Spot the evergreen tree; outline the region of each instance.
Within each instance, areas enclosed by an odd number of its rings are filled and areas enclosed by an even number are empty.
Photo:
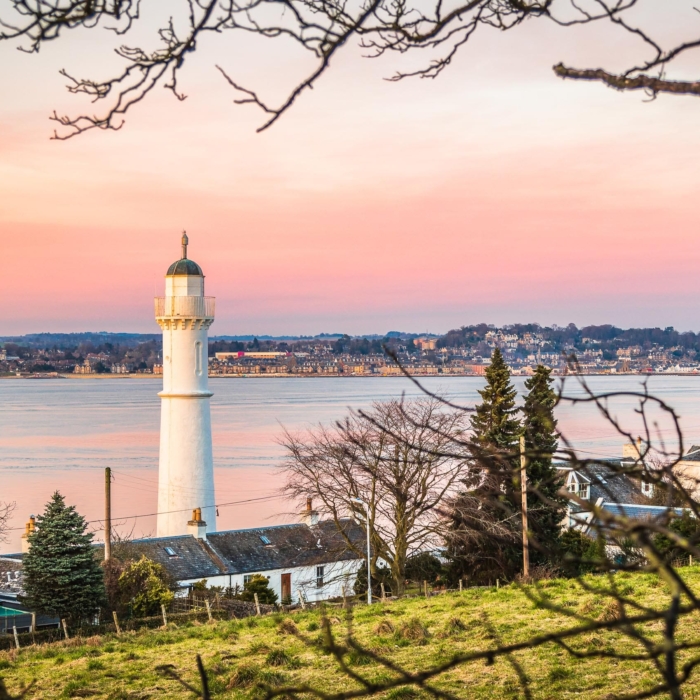
[[[522,554],[520,520],[520,496],[516,491],[519,475],[518,443],[522,430],[515,401],[517,393],[510,380],[510,372],[499,349],[495,348],[490,363],[485,373],[486,385],[479,393],[482,399],[471,419],[473,463],[463,493],[452,502],[450,530],[448,537],[448,553],[452,560],[449,575],[452,580],[467,575],[473,580],[484,582],[493,581],[497,578],[512,579],[521,570]]]
[[[479,393],[483,402],[477,406],[471,420],[474,442],[483,447],[490,447],[500,451],[512,452],[516,450],[521,428],[520,423],[516,417],[517,409],[515,403],[517,393],[510,380],[510,372],[499,349],[495,347],[490,366],[485,370],[486,386]]]
[[[36,531],[29,537],[30,549],[23,559],[25,595],[20,600],[36,612],[68,619],[74,624],[79,623],[97,612],[105,599],[105,590],[102,571],[95,557],[91,533],[86,532],[86,522],[73,506],[66,506],[63,496],[59,492],[55,492],[42,515],[37,518]]]
[[[557,493],[562,485],[559,475],[552,462],[552,456],[558,447],[554,410],[557,398],[552,386],[551,370],[539,364],[533,376],[524,382],[527,392],[522,410],[526,452],[529,456],[526,469],[528,488],[536,489],[537,493],[528,493],[528,526],[533,535],[531,557],[533,563],[553,562],[560,545],[561,523],[566,513],[566,499]]]
[[[268,604],[273,605],[277,603],[277,594],[269,586],[269,581],[264,575],[255,574],[245,583],[243,591],[239,596],[239,599],[250,602],[254,601],[254,594],[258,594],[258,602],[262,604]]]

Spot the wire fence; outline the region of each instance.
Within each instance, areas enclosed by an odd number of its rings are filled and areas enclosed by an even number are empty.
[[[298,603],[287,605],[273,605],[228,598],[208,591],[197,591],[186,597],[176,598],[158,615],[146,617],[117,617],[111,621],[100,621],[96,624],[68,627],[59,626],[47,629],[31,629],[32,614],[18,611],[17,616],[6,616],[0,626],[0,651],[36,645],[63,642],[67,639],[82,640],[97,636],[116,635],[148,629],[161,631],[187,624],[214,622],[222,620],[242,619],[257,616],[322,608],[349,608],[366,602],[366,593],[347,595],[341,598],[321,601],[307,601],[302,597]],[[381,586],[372,599],[375,604],[389,603],[397,600],[458,594],[470,590],[499,588],[501,583],[497,578],[491,586],[470,586],[463,580],[457,588],[431,584],[427,581],[409,582],[402,596],[394,596],[387,588]],[[699,563],[691,556],[676,559],[671,563],[676,569]]]

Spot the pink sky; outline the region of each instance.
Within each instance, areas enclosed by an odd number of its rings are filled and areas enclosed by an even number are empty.
[[[639,94],[622,95],[597,85],[566,83],[554,77],[550,67],[560,60],[596,66],[628,48],[607,33],[571,32],[531,23],[510,34],[483,33],[438,81],[383,82],[396,63],[363,61],[353,50],[340,57],[316,88],[269,132],[254,134],[262,116],[251,107],[238,107],[213,66],[218,60],[247,82],[273,95],[292,83],[305,65],[281,45],[266,43],[267,56],[256,46],[205,45],[180,80],[189,98],[181,104],[162,90],[128,116],[125,128],[117,133],[92,133],[66,143],[50,142],[49,111],[76,113],[82,103],[65,93],[58,66],[102,75],[115,60],[98,47],[104,36],[93,31],[31,57],[0,46],[0,62],[14,69],[0,73],[0,228],[4,261],[0,292],[5,304],[0,334],[93,330],[157,332],[150,298],[162,291],[164,270],[179,254],[179,235],[185,227],[191,239],[191,256],[204,267],[209,293],[218,296],[214,334],[422,331],[438,332],[475,322],[612,323],[624,326],[656,325],[698,330],[695,301],[700,293],[697,192],[700,188],[698,98],[669,96],[647,104]]]

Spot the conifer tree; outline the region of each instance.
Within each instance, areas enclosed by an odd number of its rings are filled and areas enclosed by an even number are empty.
[[[20,600],[35,612],[68,619],[74,624],[81,622],[98,611],[105,599],[103,573],[95,557],[95,552],[91,544],[93,534],[86,532],[86,522],[73,506],[66,506],[63,496],[58,491],[53,494],[43,514],[38,516],[35,531],[29,538],[30,549],[23,559],[25,593]]]
[[[517,393],[510,379],[510,372],[500,351],[497,347],[492,354],[491,363],[485,373],[486,385],[479,393],[482,399],[471,419],[473,464],[465,484],[465,491],[456,498],[452,504],[450,530],[448,537],[448,554],[452,558],[451,575],[454,579],[465,575],[482,582],[493,581],[497,578],[513,578],[520,570],[522,558],[519,496],[515,491],[519,471],[518,444],[522,430],[515,401]]]
[[[482,399],[482,403],[476,407],[474,416],[470,419],[474,433],[473,438],[476,443],[483,447],[489,446],[498,450],[510,452],[515,451],[521,430],[520,421],[515,417],[518,410],[515,405],[516,391],[510,380],[510,372],[499,349],[495,347],[491,360],[491,365],[485,370],[486,386],[479,393]]]
[[[562,485],[551,459],[558,445],[554,413],[557,397],[552,385],[551,370],[539,364],[533,376],[526,380],[525,387],[528,391],[522,408],[526,451],[529,456],[526,470],[529,489],[534,489],[536,493],[529,492],[528,525],[533,534],[531,557],[533,563],[542,563],[552,560],[559,548],[561,525],[566,509],[566,499],[557,493]]]

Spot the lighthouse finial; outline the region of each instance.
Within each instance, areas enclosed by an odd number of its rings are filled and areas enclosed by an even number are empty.
[[[187,237],[186,231],[183,230],[182,241],[182,259],[186,259],[187,257],[188,235]]]

